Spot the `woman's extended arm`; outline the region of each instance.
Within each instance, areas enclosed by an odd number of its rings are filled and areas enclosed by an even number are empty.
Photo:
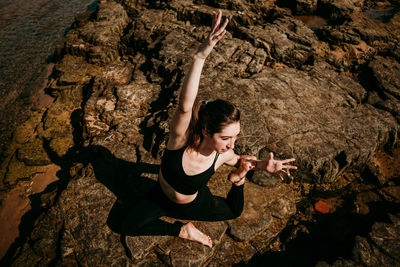
[[[253,156],[240,156],[231,151],[230,153],[229,160],[226,161],[225,164],[237,167],[235,171],[231,172],[229,176],[229,180],[235,184],[239,185],[244,183],[245,177],[248,171],[253,169],[266,171],[277,176],[283,181],[283,174],[290,176],[290,169],[297,169],[297,166],[285,165],[283,164],[295,161],[294,158],[282,160],[275,160],[272,151],[269,155],[269,158],[265,160],[258,160]]]
[[[176,149],[182,147],[186,142],[186,134],[191,118],[193,105],[197,95],[199,84],[201,74],[205,60],[219,40],[223,37],[226,32],[225,28],[228,22],[227,18],[221,27],[220,23],[222,16],[222,12],[218,10],[218,13],[213,12],[213,20],[210,33],[205,41],[201,44],[193,58],[193,62],[187,75],[185,78],[182,89],[180,94],[178,106],[173,117],[172,118],[170,124],[170,137],[167,146],[171,149]]]

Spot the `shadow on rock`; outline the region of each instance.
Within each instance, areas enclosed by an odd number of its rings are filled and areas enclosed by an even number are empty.
[[[121,234],[120,241],[123,246],[128,257],[132,258],[130,249],[126,243],[125,234],[123,233],[121,223],[128,212],[131,205],[135,203],[153,188],[157,182],[147,177],[142,177],[143,173],[158,174],[159,170],[159,165],[143,163],[134,163],[116,158],[109,150],[101,146],[90,146],[85,149],[84,153],[87,160],[86,164],[91,164],[93,168],[96,179],[108,188],[117,198],[107,218],[107,225],[114,233]]]
[[[55,216],[64,215],[51,209],[64,199],[63,192],[68,190],[69,182],[87,179],[92,176],[114,194],[117,198],[108,216],[107,224],[112,231],[120,234],[119,225],[119,221],[129,203],[134,203],[151,189],[157,183],[148,177],[144,177],[143,174],[157,174],[159,170],[159,165],[155,164],[139,163],[130,162],[116,158],[107,148],[95,145],[90,145],[83,148],[82,141],[82,110],[78,109],[72,112],[70,119],[73,131],[74,146],[69,149],[63,156],[59,156],[52,148],[49,140],[43,140],[43,146],[51,162],[61,167],[57,174],[58,180],[48,185],[44,191],[30,196],[31,204],[31,209],[21,218],[21,222],[19,226],[19,235],[0,262],[0,266],[6,266],[12,264],[14,260],[24,253],[26,244],[35,243],[35,235],[38,235],[41,230],[46,231],[48,226],[40,226],[42,220],[51,213],[56,213]],[[69,197],[79,199],[79,195],[84,199],[85,191],[78,190],[82,192],[75,192]],[[123,234],[120,239],[129,257],[130,252],[126,246]],[[50,261],[50,266],[56,263],[60,256],[58,255]],[[62,231],[62,225],[56,222],[53,223],[57,224],[56,230]],[[60,252],[57,244],[53,244],[57,247],[57,254],[61,253]],[[85,203],[80,203],[80,205],[85,205]],[[59,242],[55,238],[54,242]]]
[[[96,179],[108,188],[118,198],[110,212],[107,222],[108,226],[115,232],[120,233],[120,229],[118,223],[125,210],[131,203],[135,203],[138,199],[142,198],[156,183],[155,181],[141,175],[144,173],[158,174],[159,169],[159,165],[143,163],[134,163],[115,158],[109,150],[101,146],[90,146],[85,149],[85,157],[93,167]]]

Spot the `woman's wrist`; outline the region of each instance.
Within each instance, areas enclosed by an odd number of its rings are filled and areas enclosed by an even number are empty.
[[[198,54],[200,53],[196,53],[193,57],[193,60],[200,60],[205,61],[206,60],[207,56],[202,56]]]
[[[235,172],[231,172],[228,177],[231,182],[237,186],[243,184],[244,182],[244,178],[245,180],[246,174],[248,172],[242,173],[238,173],[234,171]]]
[[[265,170],[265,166],[267,166],[268,160],[258,160],[256,161],[255,170]]]
[[[248,171],[242,170],[237,169],[237,170],[231,173],[231,175],[235,176],[235,179],[240,179],[246,176],[247,172]]]

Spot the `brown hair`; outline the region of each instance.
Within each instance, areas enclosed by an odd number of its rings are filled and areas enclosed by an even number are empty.
[[[197,149],[203,139],[202,130],[203,128],[208,134],[212,135],[216,133],[221,132],[224,127],[232,123],[240,121],[240,111],[233,103],[219,99],[218,99],[210,102],[206,101],[198,101],[194,106],[192,112],[192,116],[188,130],[188,138],[187,145],[193,149]]]

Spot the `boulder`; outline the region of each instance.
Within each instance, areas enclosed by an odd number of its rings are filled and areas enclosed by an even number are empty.
[[[390,95],[400,100],[400,63],[393,59],[389,57],[385,58],[384,57],[376,56],[374,60],[369,63],[368,67],[369,67],[376,82],[376,86],[377,86],[376,90],[379,93],[389,97]]]
[[[98,73],[101,68],[92,64],[88,64],[84,58],[69,55],[65,55],[62,59],[60,63],[55,66],[55,72],[59,77],[57,80],[58,88],[71,88],[65,85],[79,84],[77,83],[83,84],[89,82],[92,76]],[[59,87],[63,85],[65,87]]]
[[[99,3],[94,19],[87,22],[81,27],[74,29],[70,32],[68,34],[64,43],[64,51],[76,56],[84,56],[88,59],[89,63],[101,65],[104,65],[118,59],[118,50],[120,46],[119,42],[124,30],[128,25],[130,20],[126,11],[121,5],[113,1],[108,1],[104,0]]]
[[[137,160],[136,153],[137,146],[141,145],[143,141],[143,136],[140,132],[151,105],[160,89],[159,85],[149,83],[146,81],[135,81],[125,84],[130,81],[131,74],[129,71],[129,79],[121,79],[120,73],[125,73],[130,66],[122,65],[115,66],[111,70],[107,69],[97,77],[93,87],[92,94],[86,103],[84,112],[85,146],[92,145],[99,145],[108,149],[119,158],[134,162]],[[112,70],[116,72],[115,74],[111,74]],[[119,77],[118,83],[115,77]]]
[[[366,95],[366,90],[353,80],[345,75],[336,73],[324,64],[316,65],[312,70],[305,72],[289,68],[275,70],[265,69],[261,72],[254,75],[249,79],[240,79],[232,77],[230,70],[221,66],[217,69],[206,63],[203,80],[199,94],[199,99],[209,99],[222,98],[229,99],[238,105],[242,110],[242,137],[237,140],[238,152],[257,155],[262,148],[272,152],[279,153],[276,157],[295,157],[297,165],[302,172],[294,175],[305,181],[313,181],[319,184],[329,184],[335,181],[335,177],[355,162],[365,162],[375,149],[371,144],[384,144],[390,142],[397,124],[394,118],[388,113],[368,105],[361,104]]]
[[[381,109],[386,110],[395,116],[398,121],[400,121],[400,106],[398,102],[400,97],[400,64],[395,60],[389,57],[382,57],[378,56],[368,64],[368,68],[366,72],[369,76],[368,78],[371,83],[370,85],[371,89],[368,100],[371,104]]]
[[[313,46],[317,41],[313,32],[300,21],[290,18],[284,17],[286,18],[279,18],[271,24],[266,24],[262,26],[251,26],[247,27],[239,26],[236,33],[241,36],[241,38],[249,41],[254,46],[263,49],[268,56],[268,60],[275,60],[291,66],[298,66],[304,64],[312,54]]]

